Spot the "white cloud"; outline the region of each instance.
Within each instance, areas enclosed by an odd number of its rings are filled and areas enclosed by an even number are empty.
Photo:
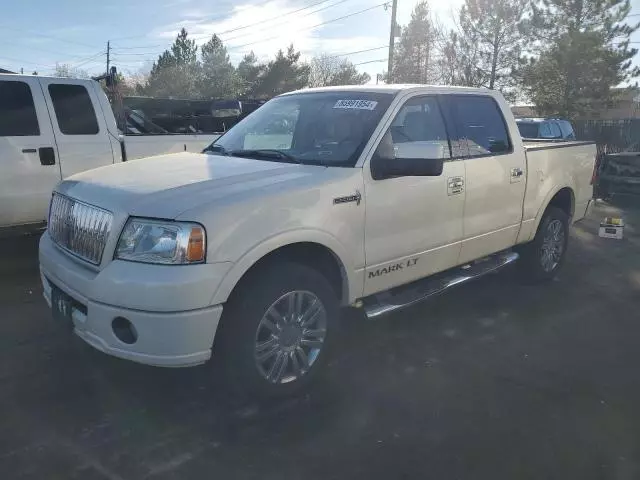
[[[228,17],[211,21],[190,11],[183,15],[184,20],[154,30],[150,36],[165,39],[173,39],[182,27],[186,28],[191,38],[195,38],[198,44],[206,43],[215,32],[221,37],[227,47],[233,63],[237,63],[244,54],[253,51],[260,60],[266,60],[272,57],[278,49],[284,49],[291,43],[307,58],[319,53],[339,54],[376,47],[385,44],[386,33],[379,35],[344,35],[352,24],[331,23],[326,26],[315,26],[329,20],[361,9],[347,4],[343,10],[337,7],[319,11],[323,5],[293,13],[301,8],[299,3],[295,4],[290,0],[272,0],[264,3],[236,5]],[[329,28],[336,28],[344,34],[339,37],[329,37],[322,34]],[[357,22],[359,18],[355,17],[350,21]]]

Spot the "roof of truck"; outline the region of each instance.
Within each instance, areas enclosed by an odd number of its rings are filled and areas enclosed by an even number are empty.
[[[94,80],[89,78],[85,79],[64,77],[55,76],[39,75],[24,74],[10,73],[0,73],[0,76],[14,79],[23,78],[35,78],[56,79],[61,80],[61,79],[77,81],[78,83],[83,82],[93,82]]]
[[[397,93],[401,91],[408,90],[430,88],[441,90],[447,90],[456,91],[488,93],[492,91],[484,88],[478,88],[451,86],[415,84],[400,84],[378,85],[372,84],[370,85],[350,85],[325,87],[307,88],[285,93],[283,95],[299,93],[332,92],[347,91],[376,93]]]

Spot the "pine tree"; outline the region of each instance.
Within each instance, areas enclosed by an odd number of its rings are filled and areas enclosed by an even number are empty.
[[[290,91],[296,90],[307,86],[309,80],[310,68],[308,64],[300,61],[301,54],[294,49],[293,45],[289,45],[286,54],[280,49],[277,53],[275,59],[269,62],[261,73],[253,90],[254,94],[259,97],[269,97]]]
[[[474,86],[484,86],[491,89],[498,88],[504,89],[509,86],[512,72],[518,65],[518,61],[522,53],[522,49],[525,38],[521,33],[524,16],[528,6],[529,0],[466,0],[459,14],[460,38],[461,49],[467,61],[466,69],[474,67],[468,63],[475,62]]]
[[[602,109],[616,103],[621,90],[613,88],[640,76],[640,69],[632,65],[632,59],[638,50],[629,47],[630,36],[640,25],[627,25],[626,20],[631,8],[629,0],[543,0],[541,4],[534,7],[532,17],[527,28],[540,39],[534,46],[536,55],[524,62],[518,72],[518,78],[525,92],[542,115],[556,115],[572,119],[592,116]]]
[[[201,68],[197,58],[197,46],[194,40],[189,40],[187,31],[183,28],[179,33],[170,49],[163,52],[153,64],[145,90],[145,94],[160,97],[189,98],[197,98],[199,94],[197,86]]]
[[[208,42],[201,46],[201,72],[198,84],[198,88],[200,95],[204,98],[231,98],[237,96],[239,86],[235,68],[231,63],[227,50],[218,36],[214,34]]]
[[[260,77],[266,68],[266,65],[258,63],[258,59],[252,50],[250,53],[245,55],[238,65],[236,71],[239,84],[239,94],[242,96],[252,96],[254,93]]]
[[[430,9],[427,0],[422,0],[415,7],[412,13],[410,22],[402,31],[401,37],[394,55],[391,78],[393,83],[436,83],[440,76],[436,58],[436,45],[439,34],[436,26],[431,18]]]

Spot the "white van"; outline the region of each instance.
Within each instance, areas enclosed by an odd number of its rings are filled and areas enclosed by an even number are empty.
[[[119,134],[109,101],[97,82],[90,80],[7,74],[0,74],[0,210],[0,231],[44,226],[52,190],[59,181],[80,172],[122,161],[162,154],[186,151],[199,152],[219,136],[214,134],[204,135],[159,135],[122,138]]]

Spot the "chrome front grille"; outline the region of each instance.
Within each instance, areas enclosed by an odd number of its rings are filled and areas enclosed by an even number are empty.
[[[54,242],[71,253],[97,266],[101,261],[103,251],[111,229],[113,217],[110,212],[56,193],[52,199],[49,216],[48,231]]]

